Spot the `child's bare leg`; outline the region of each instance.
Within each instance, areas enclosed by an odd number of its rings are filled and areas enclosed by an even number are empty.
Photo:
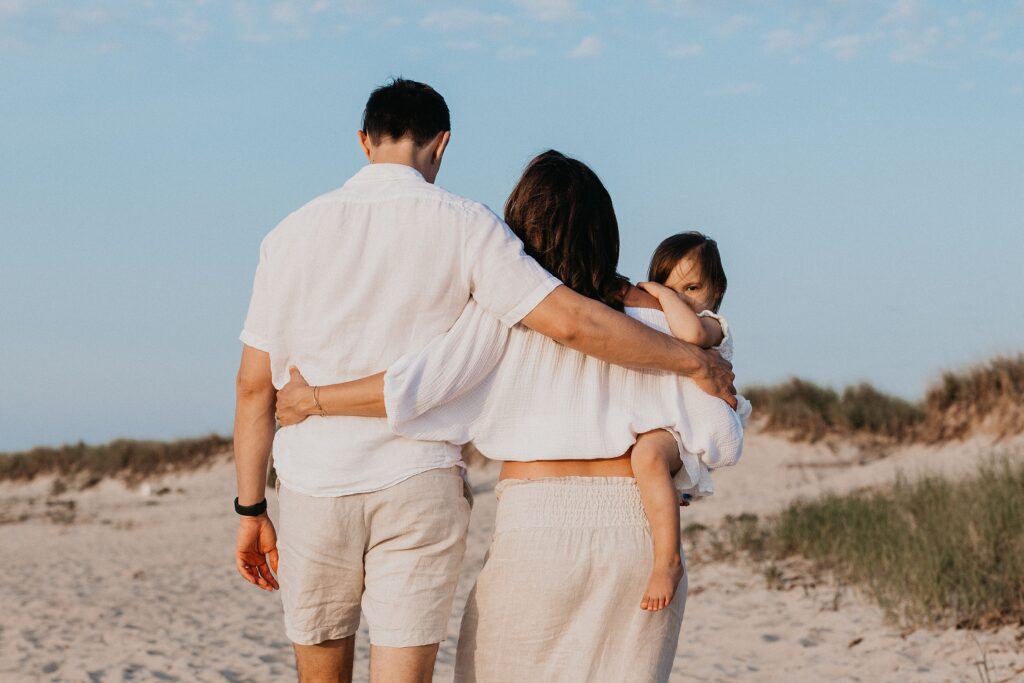
[[[683,573],[680,551],[679,500],[671,474],[681,466],[677,444],[673,436],[664,430],[656,430],[639,436],[632,450],[631,464],[640,492],[644,509],[651,527],[654,547],[654,567],[641,603],[641,609],[655,611],[665,608],[671,602]]]

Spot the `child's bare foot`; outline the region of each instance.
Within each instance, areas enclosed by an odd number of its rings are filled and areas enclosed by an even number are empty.
[[[644,595],[641,602],[641,609],[649,611],[658,611],[668,606],[671,602],[683,574],[683,566],[677,557],[674,562],[660,563],[656,562]]]

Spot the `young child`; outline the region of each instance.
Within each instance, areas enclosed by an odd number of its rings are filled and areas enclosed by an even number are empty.
[[[728,285],[716,242],[697,232],[686,232],[669,237],[660,244],[652,257],[648,277],[650,281],[637,285],[658,300],[667,319],[672,333],[676,338],[706,348],[716,347],[726,360],[731,360],[731,341],[725,321],[716,315]],[[639,436],[632,450],[631,463],[651,529],[654,546],[654,567],[641,603],[641,609],[656,611],[669,606],[683,573],[679,549],[680,544],[679,496],[672,476],[682,465],[677,440],[667,430],[656,430]]]

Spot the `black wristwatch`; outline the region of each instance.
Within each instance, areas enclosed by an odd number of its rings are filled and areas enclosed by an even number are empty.
[[[267,508],[267,502],[265,498],[257,504],[245,506],[239,504],[239,500],[237,496],[234,500],[234,509],[237,514],[244,516],[256,517],[265,513]]]

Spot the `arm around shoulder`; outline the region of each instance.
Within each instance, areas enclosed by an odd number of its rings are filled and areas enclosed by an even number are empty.
[[[522,319],[524,325],[566,346],[613,364],[636,368],[659,369],[689,376],[699,374],[703,367],[702,350],[658,331],[598,301],[585,297],[563,285],[553,291]]]

